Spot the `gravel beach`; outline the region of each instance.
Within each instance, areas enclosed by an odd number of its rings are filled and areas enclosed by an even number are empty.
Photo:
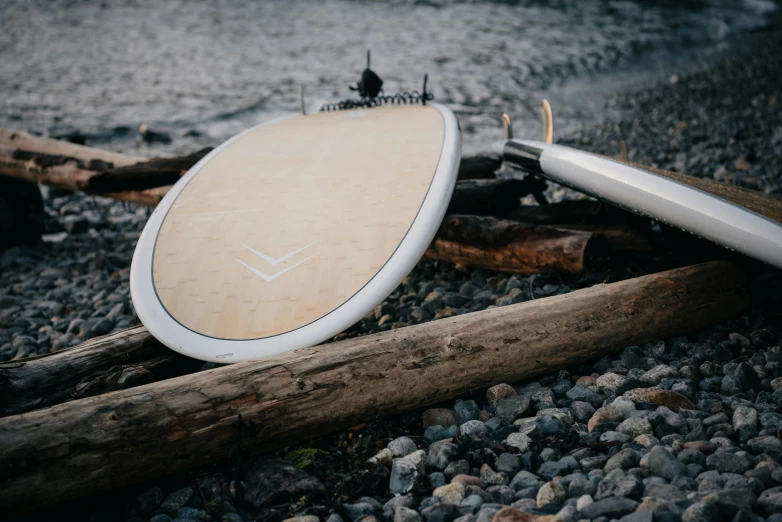
[[[246,457],[96,498],[75,501],[39,518],[168,522],[172,520],[294,522],[573,522],[581,520],[637,522],[782,521],[782,273],[767,266],[741,260],[750,277],[752,305],[742,316],[693,335],[628,347],[593,363],[565,369],[532,382],[502,383],[432,408],[373,422],[289,448],[274,455]],[[629,160],[736,184],[782,197],[782,31],[777,24],[745,36],[739,54],[699,71],[670,77],[666,83],[645,90],[617,94],[606,109],[621,117],[562,136],[557,142],[608,155],[617,155],[620,140],[626,142]],[[46,236],[42,244],[0,252],[0,362],[71,347],[90,338],[126,328],[134,321],[128,286],[129,261],[149,210],[105,199],[46,191]],[[524,277],[480,271],[459,271],[449,264],[423,260],[386,302],[336,339],[376,332],[469,312],[536,299],[691,261],[669,255],[653,259],[621,260],[601,271],[570,278],[547,275]]]

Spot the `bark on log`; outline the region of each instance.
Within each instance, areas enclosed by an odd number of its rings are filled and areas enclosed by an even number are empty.
[[[124,331],[91,340],[72,348],[50,354],[0,364],[0,415],[16,414],[77,398],[81,398],[139,385],[149,379],[156,380],[196,370],[203,363],[172,352],[157,341],[142,327],[135,327]]]
[[[634,227],[623,225],[606,226],[596,225],[572,225],[568,224],[564,225],[552,225],[552,228],[581,231],[595,234],[601,236],[606,239],[611,248],[611,252],[651,252],[654,248],[648,236],[638,229]]]
[[[467,266],[528,275],[543,272],[554,272],[579,273],[595,258],[609,251],[605,239],[596,234],[586,231],[557,229],[549,227],[537,226],[485,216],[472,216],[452,215],[445,217],[434,240],[426,252],[427,257],[453,263],[459,266]]]
[[[582,200],[568,200],[541,206],[528,205],[520,207],[501,217],[526,223],[541,225],[612,225],[634,224],[641,220],[639,216],[604,202],[584,199]]]
[[[460,164],[458,175],[458,180],[487,179],[491,179],[495,178],[495,172],[501,168],[502,162],[499,158],[483,155],[462,157]]]
[[[457,181],[456,186],[447,210],[446,214],[465,214],[485,216],[505,217],[520,207],[521,198],[531,193],[545,190],[546,182],[539,178],[529,176],[523,180],[513,179],[489,179]]]
[[[0,174],[73,191],[85,190],[89,179],[100,172],[143,162],[145,159],[79,145],[68,142],[37,137],[23,132],[0,129]],[[115,199],[149,205],[157,205],[170,187],[161,187],[153,189],[100,194]]]
[[[236,448],[238,418],[255,428],[244,434],[242,451],[250,453],[272,450],[380,415],[392,414],[438,402],[500,382],[514,382],[599,357],[619,348],[694,331],[736,315],[749,303],[744,273],[730,263],[714,262],[674,270],[505,307],[497,308],[297,351],[262,361],[243,363],[77,401],[0,420],[0,509],[9,514],[38,509],[45,505],[228,459]]]
[[[101,194],[131,191],[141,191],[153,188],[174,185],[181,176],[213,149],[205,148],[186,156],[170,158],[158,158],[128,166],[111,169],[88,178],[85,187],[85,191],[95,194]]]

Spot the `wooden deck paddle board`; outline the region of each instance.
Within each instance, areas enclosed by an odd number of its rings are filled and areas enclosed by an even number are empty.
[[[432,104],[347,110],[286,118],[257,126],[237,135],[207,155],[176,184],[152,214],[138,242],[131,268],[131,294],[139,319],[160,342],[186,355],[208,361],[235,362],[261,358],[323,342],[357,322],[392,292],[422,256],[439,227],[454,188],[460,157],[460,132],[454,115],[443,106]]]
[[[633,212],[650,217],[708,239],[782,269],[782,201],[757,192],[635,164],[628,163],[559,145],[525,140],[510,139],[501,144],[501,156],[504,160],[524,170],[617,205]]]

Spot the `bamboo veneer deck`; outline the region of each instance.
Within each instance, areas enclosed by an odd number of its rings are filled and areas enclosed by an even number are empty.
[[[436,170],[444,137],[444,119],[438,110],[426,105],[324,113],[290,118],[257,129],[237,139],[205,164],[183,189],[167,213],[156,239],[152,270],[155,291],[166,312],[180,324],[204,336],[242,341],[273,336],[300,328],[336,309],[363,287],[390,258],[412,224],[426,196]]]

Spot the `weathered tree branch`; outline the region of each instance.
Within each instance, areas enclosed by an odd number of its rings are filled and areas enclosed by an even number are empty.
[[[170,351],[152,337],[144,327],[136,327],[121,332],[90,340],[78,346],[50,354],[0,364],[0,415],[11,415],[78,398],[86,397],[133,386],[174,375],[195,371],[202,363]]]
[[[23,132],[0,129],[0,174],[73,191],[85,191],[90,178],[103,171],[135,164],[145,160],[140,158],[75,144],[69,142],[37,137]],[[101,195],[121,200],[150,205],[157,205],[170,187],[160,187],[148,190],[107,193]]]
[[[545,190],[545,181],[536,177],[529,176],[523,180],[513,179],[494,179],[458,180],[447,210],[447,214],[465,214],[487,216],[503,217],[510,214],[521,206],[521,198],[531,193]]]
[[[228,459],[236,448],[238,418],[255,429],[243,438],[243,450],[249,453],[267,451],[381,415],[391,414],[442,401],[469,390],[530,378],[601,356],[620,347],[691,332],[738,314],[749,303],[744,273],[729,263],[715,262],[678,269],[544,299],[478,312],[298,351],[262,361],[242,363],[0,419],[0,508],[8,514],[37,509],[45,505]]]
[[[110,169],[87,178],[84,188],[88,193],[103,194],[133,191],[143,191],[149,189],[168,186],[175,184],[181,176],[213,149],[205,148],[185,156],[169,158],[157,158],[132,165]]]
[[[551,227],[537,226],[485,216],[451,215],[445,217],[434,240],[426,252],[427,257],[451,262],[459,266],[466,266],[528,275],[541,272],[554,272],[579,273],[595,258],[608,251],[607,243],[603,237],[588,231],[556,229]]]
[[[463,157],[460,164],[458,177],[460,180],[483,179],[491,179],[495,177],[495,172],[500,169],[502,165],[502,161],[497,157],[482,155],[471,156]]]

